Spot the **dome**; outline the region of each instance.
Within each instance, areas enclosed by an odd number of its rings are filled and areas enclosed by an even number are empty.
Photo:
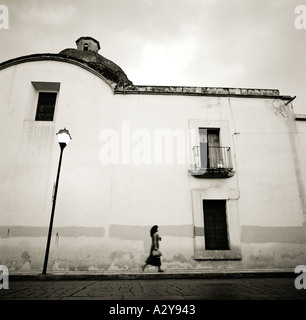
[[[127,76],[121,68],[116,64],[112,61],[104,57],[98,53],[99,48],[100,50],[100,45],[98,41],[90,37],[81,37],[76,41],[77,49],[69,48],[62,50],[58,55],[64,56],[68,58],[74,58],[82,61],[98,72],[111,82],[115,82],[119,86],[133,86],[133,82],[129,80]]]

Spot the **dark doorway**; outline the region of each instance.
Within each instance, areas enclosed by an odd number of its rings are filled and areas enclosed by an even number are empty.
[[[226,209],[226,200],[203,200],[204,222],[205,246],[205,250],[229,250],[229,245],[227,228]]]

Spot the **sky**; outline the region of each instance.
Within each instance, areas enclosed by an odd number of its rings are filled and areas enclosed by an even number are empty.
[[[76,48],[75,41],[82,36],[91,36],[100,42],[101,48],[99,53],[119,65],[135,85],[158,85],[279,89],[281,95],[297,96],[293,103],[295,114],[306,114],[306,12],[305,16],[305,29],[297,29],[295,22],[301,15],[295,12],[296,7],[303,4],[303,0],[85,0],[0,0],[0,5],[6,5],[9,11],[9,29],[0,29],[0,62],[21,56],[38,53],[57,53],[66,48]]]

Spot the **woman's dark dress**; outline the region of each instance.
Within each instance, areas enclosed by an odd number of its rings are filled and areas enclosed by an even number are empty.
[[[152,253],[153,252],[155,248],[159,249],[159,237],[157,233],[155,233],[152,238],[152,242],[150,250],[150,254],[146,261],[146,264],[148,264],[159,267],[161,266],[161,261],[159,256],[153,256]]]

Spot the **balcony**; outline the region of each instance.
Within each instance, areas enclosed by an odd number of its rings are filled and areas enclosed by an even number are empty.
[[[205,143],[205,147],[201,146],[196,146],[192,147],[194,164],[194,169],[188,170],[189,174],[197,178],[227,178],[232,177],[235,173],[233,170],[231,151],[230,147],[208,146]]]

